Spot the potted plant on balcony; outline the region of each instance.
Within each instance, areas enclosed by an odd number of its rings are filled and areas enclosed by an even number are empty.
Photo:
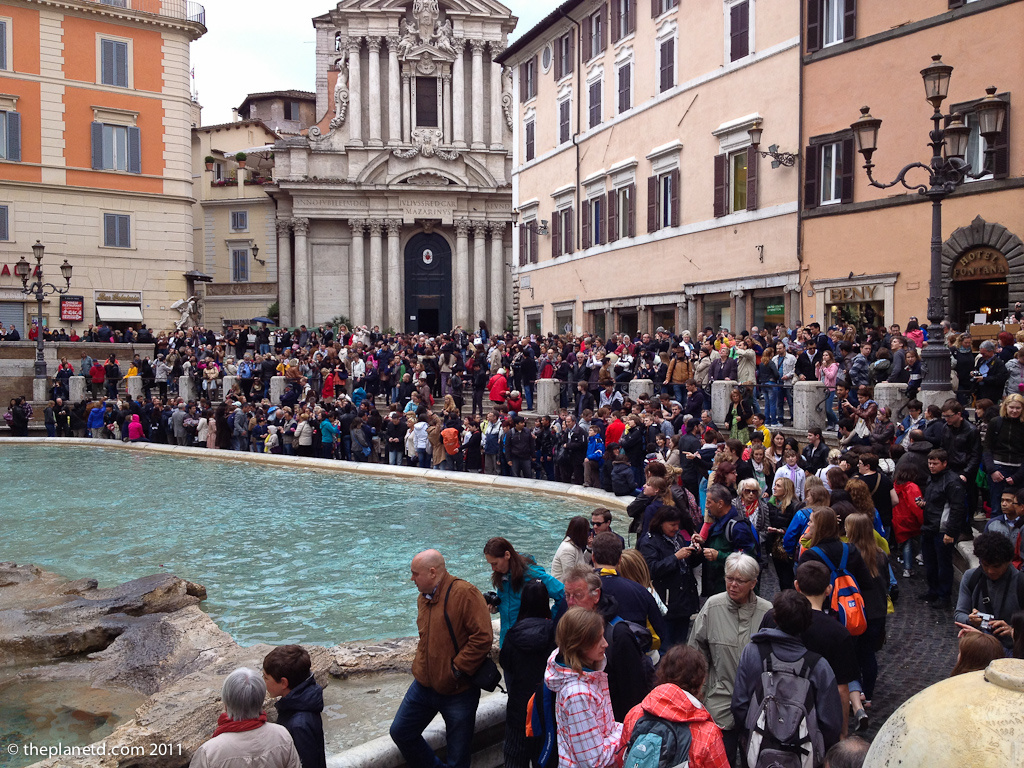
[[[247,155],[243,152],[238,152],[235,156],[239,168],[246,168],[246,163]]]
[[[215,164],[215,158],[212,156],[206,156],[204,160],[206,169],[208,171],[213,171]]]

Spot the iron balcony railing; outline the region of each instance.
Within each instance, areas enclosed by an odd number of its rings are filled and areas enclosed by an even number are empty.
[[[205,26],[205,8],[199,3],[192,0],[88,0],[97,4],[131,11],[198,23]]]

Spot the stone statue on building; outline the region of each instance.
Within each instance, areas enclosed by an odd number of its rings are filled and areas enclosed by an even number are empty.
[[[180,316],[179,320],[175,322],[175,326],[176,330],[183,330],[190,325],[195,326],[199,325],[200,321],[200,314],[199,301],[197,296],[192,296],[185,299],[179,300],[173,303],[171,307],[179,312]]]
[[[403,25],[405,29],[405,33],[400,40],[398,44],[398,55],[400,59],[404,60],[412,49],[416,44],[416,37],[418,33],[418,27],[414,22],[404,21]]]
[[[436,30],[433,36],[434,44],[436,48],[444,53],[454,57],[456,53],[453,41],[453,28],[450,20],[447,19],[443,22],[438,22],[436,26]]]
[[[418,31],[421,43],[426,44],[430,42],[433,36],[435,29],[435,25],[439,16],[439,7],[438,0],[414,0],[412,12],[418,26]]]
[[[335,115],[330,124],[330,128],[333,130],[344,124],[346,117],[349,104],[348,75],[348,67],[347,62],[343,59],[338,59],[338,75],[334,91],[335,109]]]

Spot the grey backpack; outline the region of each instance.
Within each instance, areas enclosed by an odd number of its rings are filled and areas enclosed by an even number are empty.
[[[815,691],[810,679],[811,673],[821,656],[810,652],[794,662],[781,661],[772,651],[770,643],[758,641],[762,669],[760,690],[756,691],[747,714],[745,726],[749,734],[746,755],[748,768],[815,768],[824,762],[824,741],[818,725],[815,707]]]

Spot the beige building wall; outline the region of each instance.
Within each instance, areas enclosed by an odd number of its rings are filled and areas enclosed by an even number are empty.
[[[572,25],[563,20],[530,32],[504,59],[515,70],[517,89],[522,88],[520,65],[538,56],[537,96],[524,101],[518,90],[513,189],[521,221],[544,220],[553,223],[561,207],[572,206],[572,254],[553,255],[552,235],[537,237],[538,253],[517,261],[518,319],[523,331],[562,332],[569,316],[574,333],[671,327],[677,330],[723,324],[737,331],[765,323],[765,306],[785,307],[775,321],[789,320],[798,310],[797,203],[800,178],[797,167],[771,168],[771,159],[756,158],[756,207],[752,210],[716,210],[715,155],[745,153],[750,144],[748,129],[757,121],[763,129],[760,150],[775,143],[784,151],[798,151],[799,3],[789,0],[759,0],[748,5],[752,20],[748,55],[731,62],[728,3],[686,3],[651,18],[649,2],[637,4],[635,32],[616,43],[609,38],[606,50],[581,64],[575,60],[572,74],[555,81],[556,62],[545,72],[545,48],[567,32],[574,36],[574,52],[581,45]],[[583,248],[581,203],[635,183],[635,236]],[[648,232],[649,177],[679,169],[678,223]],[[633,107],[617,115],[617,71],[626,61],[632,64]],[[674,86],[661,92],[659,47],[665,39],[675,40]],[[573,100],[571,133],[582,122],[577,140],[558,144],[558,102],[567,96]],[[601,124],[589,126],[590,83],[602,81]],[[583,23],[604,4],[589,1],[569,10],[573,19]],[[525,160],[525,125],[532,120],[536,127],[536,158]],[[516,227],[516,253],[530,235],[527,227]]]

